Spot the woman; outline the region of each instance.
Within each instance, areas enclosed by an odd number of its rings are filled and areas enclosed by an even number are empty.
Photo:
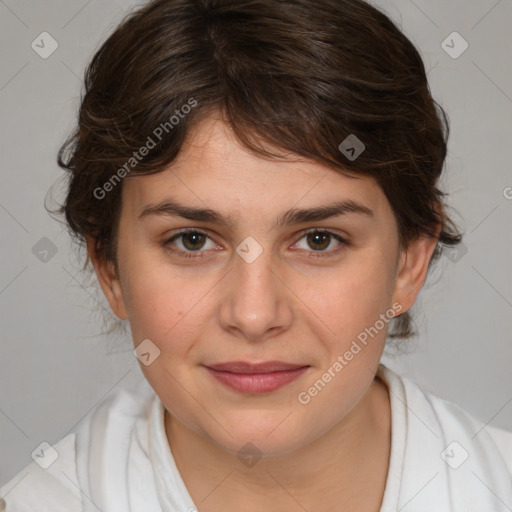
[[[6,510],[203,511],[233,510],[384,511],[500,511],[512,508],[512,433],[484,425],[456,405],[429,394],[379,363],[387,339],[412,336],[410,311],[432,265],[445,247],[456,246],[462,238],[444,210],[443,193],[437,188],[446,154],[448,127],[444,113],[430,95],[423,62],[414,46],[384,14],[361,0],[154,0],[127,17],[97,52],[87,70],[78,127],[59,152],[59,164],[69,171],[69,189],[62,209],[72,233],[85,245],[103,291],[115,316],[129,321],[136,354],[147,383],[137,394],[117,390],[92,411],[71,434],[40,452],[45,464],[31,463],[29,476],[13,487],[16,478],[0,490]]]

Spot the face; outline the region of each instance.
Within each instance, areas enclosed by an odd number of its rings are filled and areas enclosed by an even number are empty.
[[[331,429],[361,400],[371,384],[383,350],[390,318],[409,309],[424,281],[434,241],[420,239],[403,252],[399,250],[397,226],[391,207],[379,186],[370,178],[351,178],[315,162],[297,158],[266,160],[241,147],[223,121],[209,118],[190,135],[179,156],[166,171],[147,176],[133,176],[123,182],[118,251],[118,278],[109,263],[94,261],[100,282],[115,314],[129,319],[135,346],[150,339],[150,359],[159,354],[149,365],[140,364],[145,376],[175,420],[232,454],[250,441],[266,454],[277,455],[301,448]],[[278,361],[307,368],[298,371],[236,380],[260,388],[235,389],[206,367],[235,360],[256,363]]]

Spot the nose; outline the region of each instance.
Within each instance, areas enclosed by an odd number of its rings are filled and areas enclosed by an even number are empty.
[[[250,341],[261,341],[276,336],[290,327],[293,317],[292,293],[286,285],[286,278],[272,259],[271,251],[263,251],[252,263],[235,253],[234,266],[226,277],[223,294],[219,310],[219,321],[223,329],[227,330],[239,337],[243,337]]]

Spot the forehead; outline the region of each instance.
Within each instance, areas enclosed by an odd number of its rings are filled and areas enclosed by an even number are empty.
[[[390,207],[380,187],[373,178],[365,176],[349,177],[336,170],[314,161],[289,153],[283,153],[278,159],[264,158],[242,146],[227,124],[213,116],[202,121],[189,134],[177,158],[162,172],[145,176],[134,176],[123,181],[123,203],[135,212],[171,197],[183,204],[198,207],[209,207],[230,215],[251,215],[264,216],[268,211],[275,218],[275,213],[291,207],[302,208],[319,206],[345,200],[350,200],[369,207],[373,211],[382,215],[390,213]]]

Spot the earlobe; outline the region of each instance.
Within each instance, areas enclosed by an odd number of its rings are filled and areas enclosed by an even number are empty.
[[[120,280],[117,274],[114,263],[98,256],[94,239],[87,237],[87,250],[92,263],[97,277],[103,292],[114,314],[121,319],[127,319],[128,315],[126,309]]]
[[[431,258],[437,244],[437,238],[422,236],[410,242],[406,250],[401,252],[398,267],[393,296],[393,303],[397,302],[401,304],[404,312],[408,311],[414,304],[416,298],[424,284],[426,279],[429,265]]]

